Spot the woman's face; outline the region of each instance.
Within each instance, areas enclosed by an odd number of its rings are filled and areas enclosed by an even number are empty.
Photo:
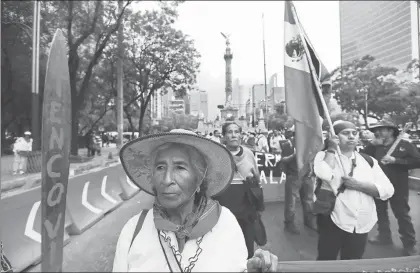
[[[191,161],[185,148],[178,146],[172,146],[158,152],[155,160],[153,176],[152,177],[152,182],[156,190],[156,196],[160,204],[167,209],[175,209],[193,199],[194,194],[199,186],[197,182],[197,176],[192,167]]]

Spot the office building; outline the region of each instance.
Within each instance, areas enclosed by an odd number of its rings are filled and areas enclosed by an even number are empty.
[[[169,102],[169,113],[184,114],[185,114],[185,103],[184,99],[174,99]]]
[[[202,90],[196,90],[190,92],[190,114],[194,116],[198,116],[202,114],[204,118],[204,120],[207,120],[208,116],[208,94],[206,91]]]
[[[416,1],[339,1],[340,16],[341,50],[341,63],[343,65],[368,54],[376,58],[375,62],[382,65],[395,67],[404,70],[413,59],[419,59],[419,9]]]

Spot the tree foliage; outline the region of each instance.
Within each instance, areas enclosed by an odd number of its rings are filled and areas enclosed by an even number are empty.
[[[395,75],[398,69],[391,67],[382,66],[373,64],[374,57],[368,55],[341,67],[332,72],[332,89],[335,93],[335,97],[343,110],[349,112],[355,111],[364,117],[366,125],[368,117],[380,119],[386,114],[394,114],[402,112],[405,108],[401,100],[399,92],[400,87],[395,80],[389,79],[388,75]],[[366,112],[366,105],[368,110]]]
[[[196,77],[199,67],[199,54],[195,48],[193,40],[179,30],[174,27],[174,23],[178,15],[173,5],[165,4],[160,10],[140,11],[132,14],[128,19],[124,29],[127,34],[125,38],[125,80],[130,85],[125,103],[127,109],[138,102],[139,110],[140,114],[138,127],[139,131],[142,129],[143,121],[148,106],[153,96],[158,92],[165,95],[170,88],[177,97],[182,97],[186,94],[188,90],[191,90],[196,82]]]
[[[289,128],[293,126],[293,118],[284,113],[280,114],[281,113],[276,113],[268,116],[268,128],[269,126],[270,130],[274,129],[281,130],[279,129]]]
[[[92,77],[93,78],[103,53],[109,42],[115,35],[122,20],[125,13],[130,13],[128,7],[132,1],[125,1],[122,11],[118,11],[117,2],[109,1],[43,1],[41,13],[41,27],[44,39],[40,42],[44,49],[48,50],[56,29],[62,29],[67,39],[68,51],[68,62],[70,78],[71,95],[72,103],[72,154],[77,154],[77,138],[79,130],[79,118],[82,110],[88,100]]]

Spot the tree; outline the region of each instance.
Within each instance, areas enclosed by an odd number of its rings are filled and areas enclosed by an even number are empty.
[[[200,56],[194,46],[194,42],[186,35],[179,30],[175,29],[173,25],[177,16],[176,5],[162,4],[161,10],[144,11],[140,11],[129,16],[124,32],[128,34],[125,39],[126,57],[125,79],[131,85],[129,99],[125,103],[125,108],[137,102],[140,108],[140,115],[139,119],[138,130],[141,131],[143,126],[143,121],[151,99],[157,92],[164,94],[171,88],[177,97],[183,97],[187,91],[192,89],[195,83],[199,65],[198,59]]]
[[[117,2],[109,1],[43,1],[41,12],[41,28],[46,41],[51,42],[54,33],[57,28],[63,29],[64,34],[67,38],[68,46],[68,59],[72,105],[72,140],[71,153],[76,156],[78,152],[78,132],[80,112],[89,93],[91,80],[96,68],[107,45],[118,29],[125,13],[129,14],[130,10],[126,8],[130,5],[131,1],[125,1],[122,11],[118,11]],[[44,49],[49,49],[49,46],[44,44]]]
[[[275,129],[290,128],[292,125],[293,127],[293,118],[292,118],[286,114],[275,113],[268,116],[268,127],[271,129]]]
[[[2,29],[1,44],[2,53],[1,57],[2,79],[1,83],[2,87],[1,111],[2,143],[4,143],[6,131],[22,135],[24,130],[31,130],[32,112],[31,102],[32,58],[32,36],[33,14],[33,2],[27,1],[1,1],[2,15],[1,25]],[[41,106],[43,91],[47,56],[41,52],[39,66],[39,97]],[[40,132],[33,132],[34,135]]]
[[[399,92],[400,88],[396,81],[388,78],[389,75],[395,75],[398,69],[391,67],[387,67],[373,64],[374,57],[368,55],[336,69],[332,73],[332,88],[335,93],[335,97],[343,110],[349,112],[356,111],[363,116],[366,125],[368,126],[367,118],[370,117],[381,119],[386,114],[394,114],[402,112],[405,108],[404,102],[402,103]]]
[[[359,122],[359,113],[355,111],[351,112],[345,112],[333,115],[331,115],[331,119],[332,123],[339,120],[349,121],[353,123],[357,126],[358,126],[362,125]],[[323,129],[323,130],[327,130],[329,126],[329,125],[326,119],[325,118],[322,125]]]
[[[394,115],[392,118],[397,121],[398,124],[404,124],[409,121],[413,122],[417,124],[419,120],[420,110],[420,83],[413,80],[413,74],[415,79],[420,79],[419,74],[419,60],[415,59],[408,64],[407,69],[399,73],[398,77],[393,78],[400,84],[401,88],[400,97],[401,95],[401,100],[405,105],[405,109],[398,115]]]

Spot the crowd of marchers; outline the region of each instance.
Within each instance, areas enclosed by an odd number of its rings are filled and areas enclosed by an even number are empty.
[[[184,130],[174,130],[168,133],[142,137],[125,145],[121,152],[121,161],[128,175],[139,187],[155,196],[155,202],[151,210],[144,210],[127,222],[120,235],[115,256],[114,271],[135,271],[166,270],[197,271],[276,271],[277,257],[268,251],[254,250],[254,242],[261,246],[261,227],[257,223],[264,208],[253,185],[259,182],[259,172],[252,149],[282,154],[281,166],[286,171],[285,230],[296,235],[300,232],[295,223],[295,203],[299,195],[303,206],[305,225],[318,233],[318,260],[337,260],[339,252],[341,260],[362,259],[367,243],[386,245],[393,244],[392,240],[387,208],[389,202],[397,220],[405,257],[417,255],[415,233],[409,213],[408,170],[420,167],[420,155],[414,146],[407,141],[398,138],[399,130],[394,124],[383,121],[370,128],[375,137],[359,152],[359,130],[352,122],[338,121],[333,124],[334,133],[325,138],[323,149],[316,154],[309,172],[302,177],[297,174],[295,136],[294,130],[274,131],[269,138],[267,130],[243,132],[241,127],[233,122],[224,124],[221,131],[215,131],[208,135]],[[377,223],[379,232],[375,238],[368,238],[368,234]]]
[[[339,252],[341,260],[362,259],[368,243],[386,246],[393,244],[388,213],[388,202],[398,222],[398,230],[403,246],[403,255],[408,256],[418,255],[415,232],[410,215],[408,177],[409,169],[420,168],[420,154],[412,144],[401,138],[399,128],[390,122],[382,121],[370,128],[373,137],[363,148],[359,149],[360,130],[352,123],[347,121],[335,121],[332,129],[334,133],[326,136],[323,149],[317,153],[307,174],[299,176],[296,158],[295,135],[294,129],[269,131],[265,130],[244,132],[236,122],[225,123],[220,130],[204,136],[197,132],[177,129],[170,132],[140,137],[125,144],[121,149],[120,158],[126,172],[133,182],[144,191],[155,196],[153,207],[149,210],[142,210],[127,222],[121,232],[116,248],[113,272],[178,271],[227,271],[231,272],[250,271],[276,272],[278,257],[269,251],[254,248],[254,242],[264,246],[264,226],[259,224],[264,208],[260,179],[260,175],[253,151],[281,153],[280,166],[286,172],[285,194],[284,229],[291,234],[300,234],[295,222],[296,199],[301,199],[305,227],[318,231],[318,260],[337,260]],[[378,235],[368,239],[368,234],[377,223]]]

